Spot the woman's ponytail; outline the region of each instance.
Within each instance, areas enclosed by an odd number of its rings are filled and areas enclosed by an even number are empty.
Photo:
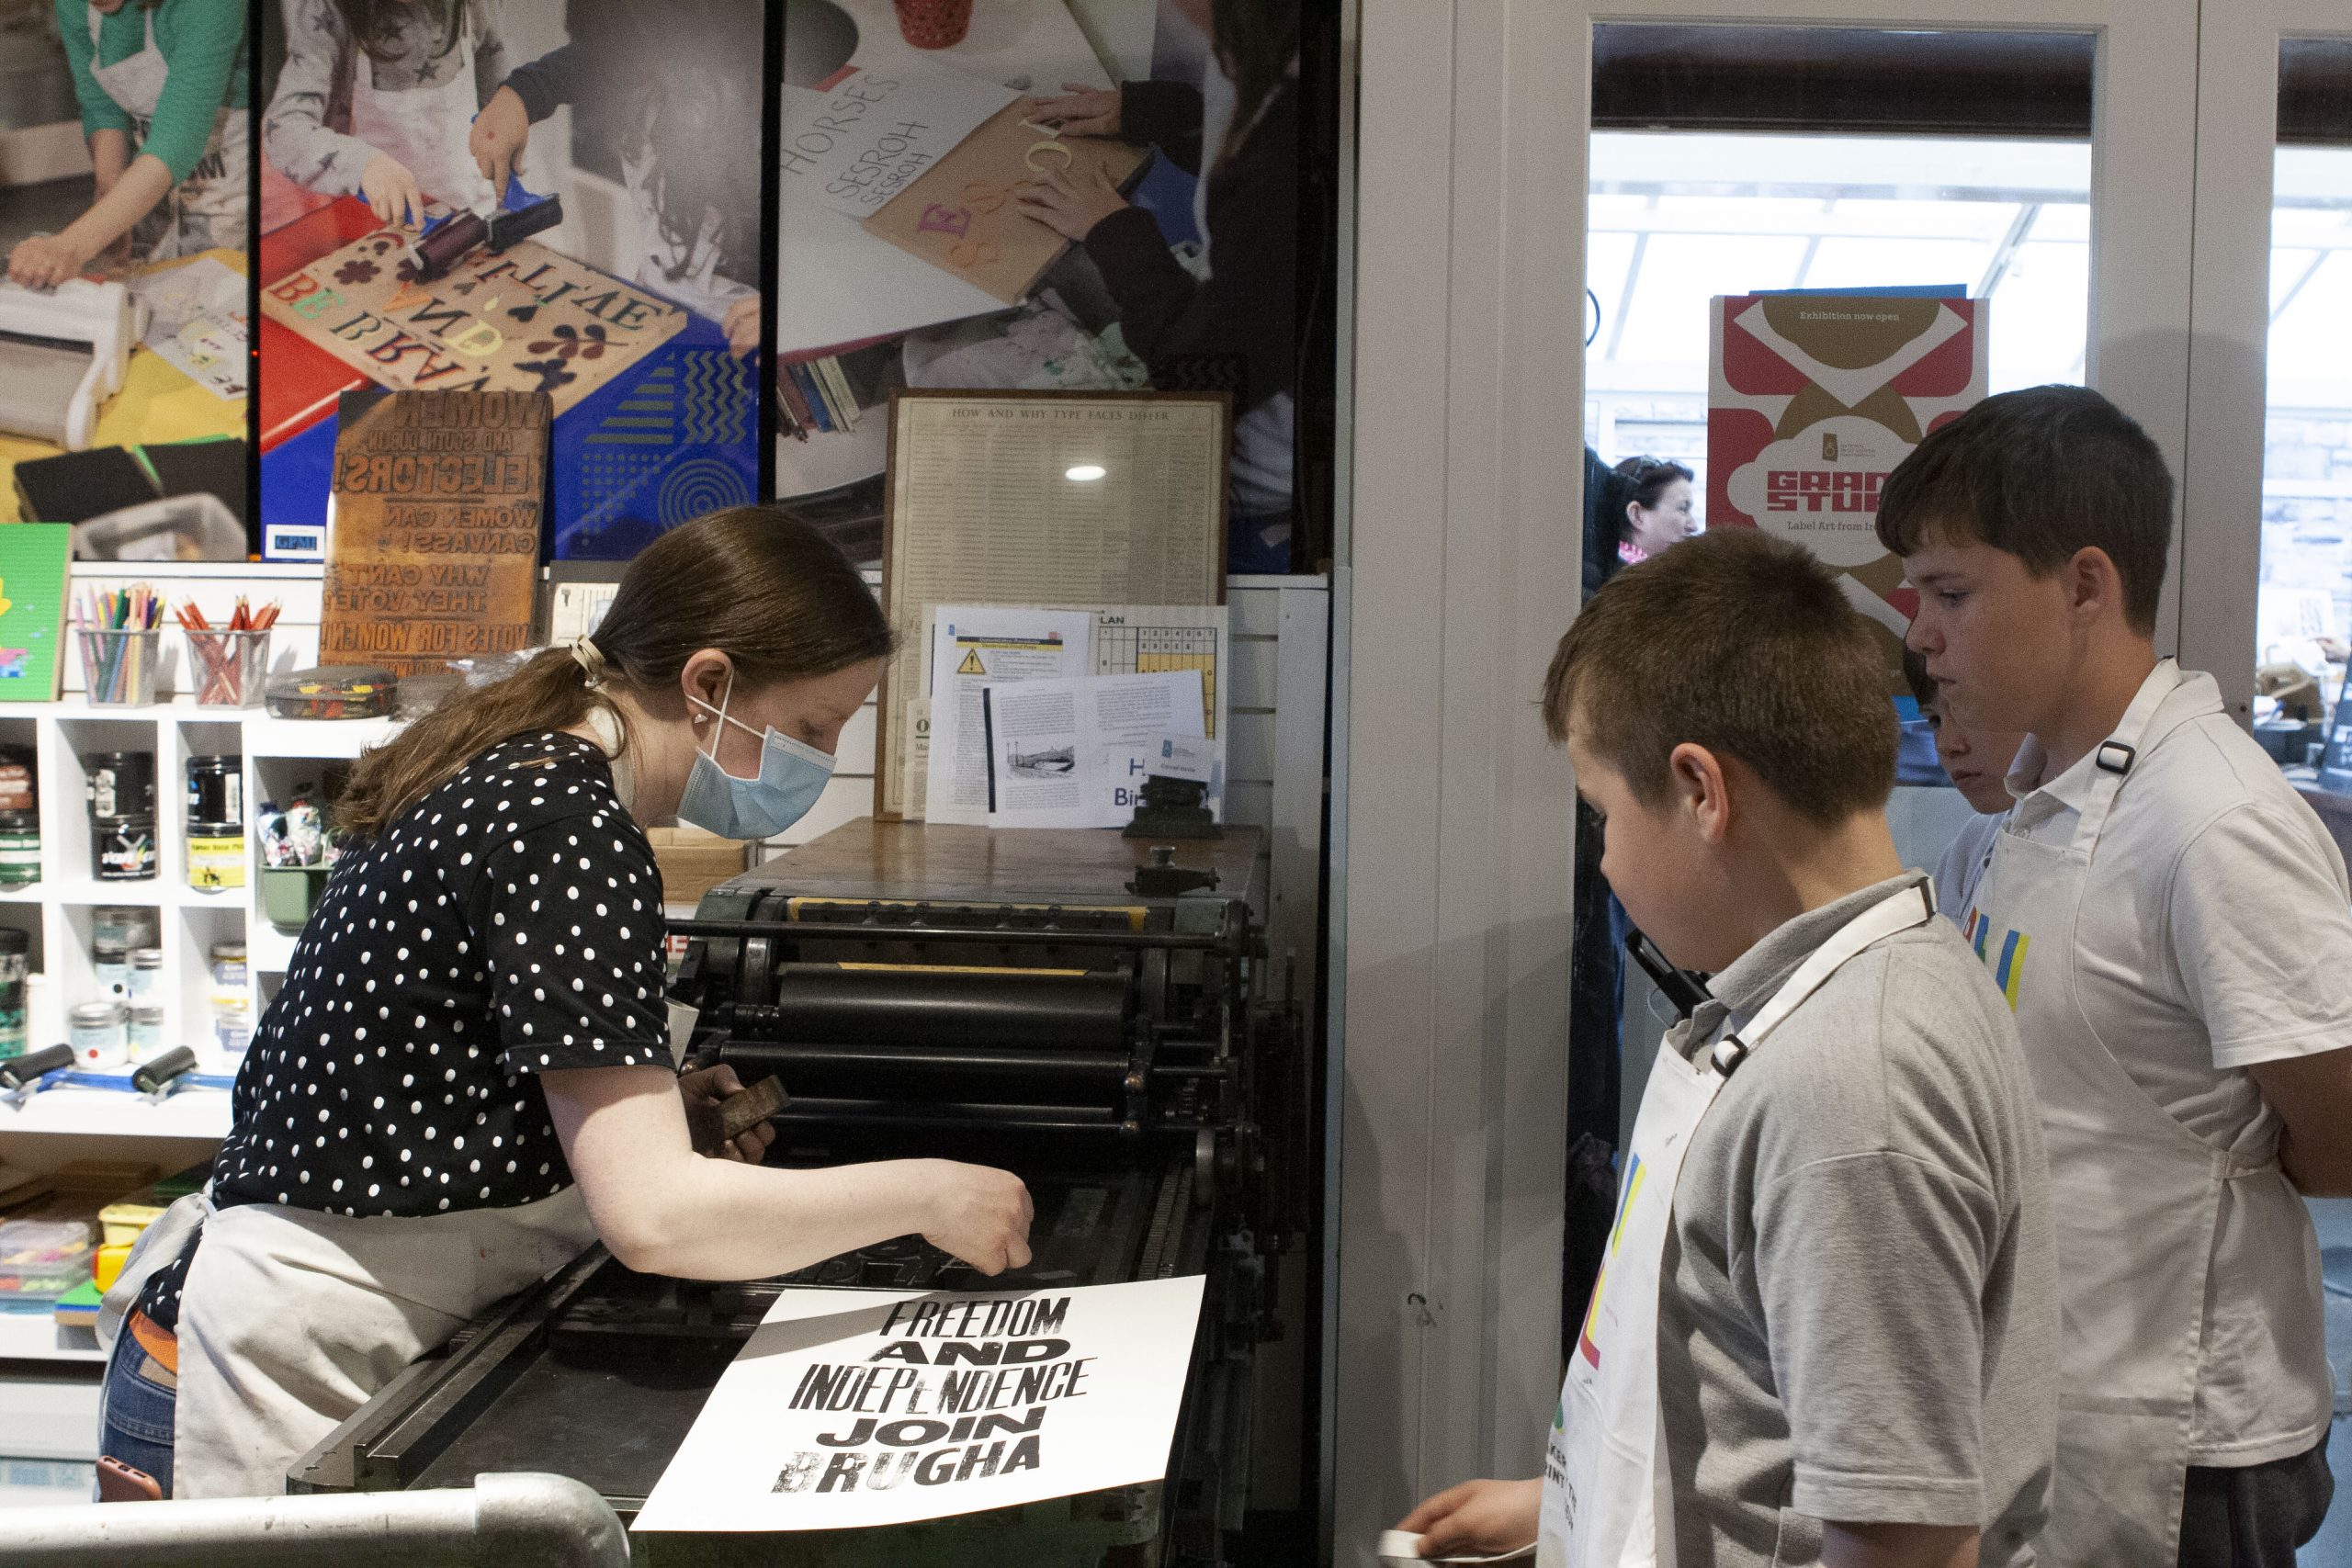
[[[370,840],[484,750],[513,736],[571,728],[619,687],[645,712],[667,717],[684,709],[678,679],[691,655],[707,647],[727,653],[748,688],[824,674],[889,654],[893,638],[879,606],[856,570],[814,529],[778,507],[747,506],[706,515],[660,536],[628,566],[602,623],[585,647],[541,649],[504,679],[458,693],[360,759],[335,809],[336,827],[355,840]]]

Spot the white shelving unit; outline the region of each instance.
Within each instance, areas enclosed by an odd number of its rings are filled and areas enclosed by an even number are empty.
[[[158,998],[165,1006],[164,1043],[197,1046],[202,1072],[226,1066],[211,1032],[209,948],[217,942],[244,941],[255,1017],[290,958],[294,938],[267,922],[251,847],[254,807],[302,783],[318,781],[323,762],[350,759],[390,732],[390,721],[301,722],[268,718],[264,709],[200,708],[186,694],[187,649],[168,620],[162,641],[161,701],[146,707],[93,706],[83,697],[77,651],[69,645],[62,702],[0,705],[0,744],[31,749],[37,756],[43,875],[33,886],[0,891],[0,922],[29,933],[31,971],[44,977],[28,1031],[35,1047],[63,1041],[65,1009],[96,994],[90,943],[96,908],[124,905],[155,911],[164,956]],[[102,1089],[49,1089],[20,1107],[0,1103],[0,1162],[40,1171],[81,1159],[131,1159],[173,1171],[201,1156],[228,1132],[231,1097],[226,1089],[185,1088],[160,1105]],[[85,1466],[94,1452],[98,1347],[90,1330],[60,1328],[51,1314],[0,1312],[0,1430],[8,1433],[4,1464],[20,1470],[38,1458]],[[173,604],[194,601],[216,625],[224,623],[238,594],[284,604],[271,659],[273,673],[317,661],[318,568],[143,563],[75,570],[75,586],[104,590],[136,581],[153,581]],[[146,751],[155,758],[158,874],[153,880],[113,882],[96,878],[85,792],[90,755],[115,750]],[[186,776],[190,756],[242,754],[248,847],[246,886],[216,892],[187,884]]]
[[[160,926],[164,1043],[194,1046],[205,1071],[226,1066],[211,1032],[209,951],[217,943],[242,942],[248,945],[251,996],[257,1013],[290,958],[294,935],[271,924],[264,912],[262,876],[251,850],[254,812],[261,802],[288,800],[306,786],[317,787],[326,764],[347,761],[390,732],[392,720],[292,721],[262,716],[259,710],[203,709],[187,701],[139,708],[97,706],[73,699],[0,711],[0,744],[30,745],[38,751],[43,876],[30,886],[0,893],[0,923],[26,929],[32,940],[31,970],[46,977],[40,1012],[28,1021],[36,1046],[63,1040],[65,1010],[99,996],[90,953],[95,911],[108,906],[153,909]],[[115,881],[97,878],[86,799],[92,757],[109,752],[143,752],[155,758],[157,875],[151,879]],[[187,872],[187,776],[191,758],[231,754],[242,756],[248,847],[245,887],[206,891],[189,886]],[[17,1114],[0,1107],[0,1131]]]
[[[51,1313],[0,1312],[0,1359],[41,1360],[97,1363],[104,1359],[93,1329],[62,1327]]]

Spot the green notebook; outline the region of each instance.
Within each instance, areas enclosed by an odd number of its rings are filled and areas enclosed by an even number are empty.
[[[56,1299],[53,1314],[59,1325],[68,1327],[95,1327],[103,1297],[94,1280],[85,1281]]]
[[[64,663],[64,637],[73,529],[69,525],[22,524],[0,525],[0,703],[53,701],[58,697]]]

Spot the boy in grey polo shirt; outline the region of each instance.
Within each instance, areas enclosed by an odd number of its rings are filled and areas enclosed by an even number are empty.
[[[1751,531],[1724,530],[1628,570],[1600,592],[1564,640],[1544,694],[1547,721],[1576,765],[1579,793],[1606,817],[1605,872],[1637,924],[1680,964],[1714,973],[1711,998],[1667,1038],[1627,1164],[1618,1231],[1563,1398],[1545,1482],[1471,1482],[1433,1497],[1403,1522],[1428,1556],[1539,1545],[1539,1564],[1618,1563],[1654,1535],[1657,1560],[1739,1568],[1820,1562],[2027,1568],[2035,1557],[2054,1448],[2055,1269],[2033,1091],[2003,998],[1894,849],[1884,816],[1896,745],[1884,658],[1867,625],[1809,554]],[[1658,1114],[1696,1088],[1695,1122]]]

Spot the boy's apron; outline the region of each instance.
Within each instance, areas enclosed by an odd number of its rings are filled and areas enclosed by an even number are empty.
[[[2155,1102],[2127,1073],[2086,1021],[2075,980],[2075,939],[2093,855],[2136,761],[2197,710],[2186,704],[2159,726],[2156,711],[2177,687],[2151,681],[2096,754],[2093,774],[2072,840],[2063,848],[2041,843],[2005,823],[1964,931],[2010,999],[2041,1101],[2051,1174],[2063,1310],[2057,1464],[2041,1558],[2052,1564],[2169,1564],[2177,1561],[2211,1263],[2222,1190],[2228,1182],[2283,1182],[2275,1156],[2249,1162],[2207,1144]]]
[[[1537,1568],[1645,1568],[1675,1562],[1672,1500],[1657,1391],[1657,1340],[1663,1258],[1679,1176],[1692,1139],[1729,1076],[1839,967],[1874,944],[1934,919],[1932,886],[1923,882],[1889,896],[1849,920],[1811,954],[1744,1028],[1732,1032],[1696,1064],[1668,1043],[1659,1047],[1638,1113],[1605,1261],[1566,1376],[1547,1449],[1537,1551]]]

